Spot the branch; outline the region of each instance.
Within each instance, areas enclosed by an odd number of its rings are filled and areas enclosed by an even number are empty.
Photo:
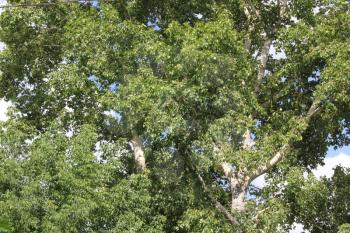
[[[316,100],[314,100],[310,108],[309,109],[305,118],[308,120],[306,121],[309,121],[313,115],[317,113],[320,109],[319,106],[320,108],[319,104],[320,106],[320,102],[317,98]]]
[[[252,16],[250,12],[251,10],[257,19],[261,19],[260,12],[256,9],[254,5],[251,1],[252,0],[246,0],[245,3],[246,3],[244,7],[244,11],[246,15],[247,18],[250,19],[252,18]]]
[[[133,150],[135,163],[137,172],[142,172],[144,171],[146,167],[145,160],[144,152],[142,148],[142,141],[138,135],[134,134],[130,142],[131,149]]]
[[[253,25],[249,22],[251,21],[251,16],[249,11],[247,7],[245,5],[244,10],[245,14],[248,20],[248,31],[246,35],[245,36],[244,41],[244,45],[245,49],[248,53],[250,52],[251,44],[250,34],[254,29]]]
[[[214,197],[212,195],[206,185],[205,182],[199,173],[195,170],[193,171],[196,173],[197,177],[201,184],[204,190],[208,195],[210,199],[215,206],[217,210],[223,214],[230,222],[233,225],[239,224],[238,222],[226,208]]]
[[[261,166],[256,170],[255,170],[249,178],[249,181],[251,181],[258,177],[259,176],[265,173],[284,158],[286,152],[289,148],[289,145],[290,144],[282,146],[282,147],[267,163],[262,166]]]
[[[246,1],[246,3],[244,6],[244,12],[247,18],[248,22],[248,31],[246,35],[245,36],[244,42],[244,46],[246,50],[249,54],[251,46],[250,32],[251,34],[254,30],[254,26],[252,23],[253,19],[253,15],[259,20],[260,20],[260,15],[259,11],[255,8],[251,1],[249,0],[250,1]],[[251,12],[251,10],[253,14],[252,16]]]
[[[255,142],[251,137],[251,132],[248,128],[245,133],[243,135],[243,143],[242,148],[245,149],[251,149],[255,146]]]
[[[223,171],[225,176],[230,180],[232,176],[233,170],[232,164],[231,166],[229,163],[225,162],[224,161],[221,165]]]
[[[258,75],[256,84],[255,89],[255,93],[258,93],[260,90],[260,86],[263,79],[265,75],[266,67],[268,59],[269,52],[272,41],[272,39],[270,39],[265,33],[264,38],[264,40],[263,45],[261,49],[260,62],[258,70]]]
[[[280,18],[285,17],[285,16],[287,12],[288,4],[288,0],[278,0],[278,5],[280,9]]]
[[[231,179],[231,177],[233,173],[233,169],[232,165],[226,162],[222,162],[221,165],[221,167],[225,176],[229,179]],[[222,155],[222,149],[218,146],[215,144],[213,146],[213,151],[215,155],[220,156]]]
[[[215,208],[227,218],[227,220],[229,220],[232,225],[234,225],[238,224],[238,222],[226,208],[211,194],[204,180],[195,168],[193,164],[190,161],[190,167],[192,170],[196,175],[202,186],[204,190],[208,195],[208,196],[211,201],[215,206]],[[225,176],[227,176],[229,178],[231,177],[232,171],[232,166],[229,164],[224,162],[223,164],[222,162],[222,168],[224,172]],[[215,145],[214,146],[214,152],[216,153],[220,153],[221,151],[219,147]]]
[[[268,159],[267,163],[257,168],[248,178],[249,182],[250,182],[259,176],[265,173],[282,160],[285,156],[288,151],[291,147],[291,142],[289,142],[281,147],[279,151],[269,160]],[[302,123],[308,124],[311,118],[318,112],[320,108],[319,107],[320,101],[316,99],[312,104],[309,109],[306,115],[301,120]]]

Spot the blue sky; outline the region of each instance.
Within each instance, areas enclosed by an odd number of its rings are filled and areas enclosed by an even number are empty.
[[[350,144],[349,146],[345,146],[337,149],[336,150],[333,148],[332,147],[328,149],[327,156],[330,157],[334,157],[340,154],[341,153],[342,153],[346,154],[350,156]]]

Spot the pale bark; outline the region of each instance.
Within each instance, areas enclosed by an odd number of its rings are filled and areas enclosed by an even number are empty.
[[[210,199],[215,206],[215,208],[227,218],[232,225],[234,225],[238,224],[238,222],[234,216],[215,198],[210,192],[206,185],[206,184],[204,180],[198,172],[194,169],[193,169],[197,176],[204,190],[207,194]]]
[[[251,149],[255,146],[255,142],[254,141],[251,137],[251,132],[248,128],[245,133],[243,135],[243,143],[242,148],[245,149]]]
[[[247,17],[247,18],[251,18],[253,15],[258,19],[262,18],[260,16],[260,12],[256,9],[254,5],[250,0],[246,0],[245,2],[245,6],[244,7],[245,13]],[[250,12],[251,10],[252,14]]]
[[[230,164],[226,162],[222,162],[221,164],[221,168],[224,174],[227,178],[230,178],[232,176],[233,168],[231,164],[230,166]],[[213,147],[213,153],[218,157],[224,156],[223,155],[223,154],[222,150],[218,145],[214,144]]]
[[[267,35],[265,35],[263,45],[260,52],[260,63],[258,69],[258,75],[254,92],[257,93],[260,91],[260,87],[262,82],[265,75],[269,52],[272,41]]]
[[[246,191],[244,190],[238,190],[240,191],[234,190],[234,192],[232,194],[231,209],[234,211],[241,213],[245,211],[245,195]]]
[[[278,163],[284,158],[291,146],[292,141],[287,144],[283,145],[275,155],[263,165],[259,167],[254,171],[251,173],[250,177],[248,177],[249,182],[253,180],[257,177],[265,173]],[[321,103],[317,100],[314,100],[314,101],[310,107],[306,115],[300,119],[300,123],[306,124],[306,128],[308,124],[311,119],[319,110],[319,103]]]
[[[240,213],[244,211],[245,209],[245,197],[246,189],[248,185],[243,174],[238,172],[234,170],[234,167],[230,164],[224,161],[221,165],[222,170],[225,176],[229,179],[230,183],[231,201],[231,211],[234,211]],[[214,146],[214,152],[216,153],[220,153],[220,151],[218,147]],[[203,182],[204,187],[205,185],[203,179],[200,178],[201,182]]]
[[[255,17],[258,21],[260,18],[260,14],[258,10],[254,7],[253,3],[249,0],[244,4],[244,12],[247,18],[248,22],[248,30],[246,36],[245,34],[244,42],[244,46],[247,52],[249,53],[251,48],[251,40],[250,35],[254,30],[254,26],[253,22]]]
[[[269,170],[275,165],[282,160],[285,155],[286,152],[289,147],[289,145],[284,145],[267,163],[261,166],[256,170],[253,172],[249,178],[250,181],[254,180],[256,178],[261,175],[265,173]]]
[[[247,6],[245,6],[244,9],[245,14],[248,20],[248,22],[249,24],[247,33],[244,38],[244,46],[247,52],[249,53],[251,48],[251,42],[250,35],[251,33],[254,29],[253,25],[250,23],[252,19],[250,18],[252,18]]]
[[[230,181],[231,185],[231,207],[232,211],[235,211],[240,213],[244,212],[245,208],[245,195],[247,186],[243,179],[242,175],[237,175],[234,177],[232,177]]]
[[[233,172],[233,168],[232,165],[228,164],[230,163],[223,162],[221,166],[225,176],[229,178],[231,177]]]
[[[137,172],[141,173],[142,172],[145,170],[146,166],[144,153],[141,139],[138,135],[134,134],[130,142],[131,147],[133,151],[135,164]]]
[[[283,16],[284,18],[287,12],[288,5],[288,1],[286,0],[279,0],[278,3],[278,4],[280,8],[280,15],[281,19]]]

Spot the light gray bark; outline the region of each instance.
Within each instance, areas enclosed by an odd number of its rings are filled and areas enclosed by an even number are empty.
[[[289,142],[289,143],[284,145],[278,150],[274,156],[264,164],[256,169],[256,170],[252,172],[250,177],[248,177],[249,182],[253,180],[257,177],[265,173],[278,163],[284,158],[291,146],[292,145],[289,144],[293,142]],[[312,117],[320,110],[319,106],[320,102],[316,99],[312,104],[309,109],[306,115],[300,119],[300,123],[305,125],[306,128]]]
[[[137,172],[141,173],[142,172],[144,171],[146,167],[145,158],[144,154],[142,141],[140,137],[138,135],[134,134],[130,142],[131,147],[133,151],[135,163],[136,168]]]
[[[245,133],[243,135],[243,143],[242,148],[245,149],[251,149],[255,146],[255,142],[254,141],[251,137],[251,132],[248,128]]]
[[[204,180],[198,172],[194,168],[192,169],[196,172],[198,179],[200,182],[204,190],[208,195],[211,201],[215,206],[216,209],[221,213],[229,220],[232,225],[234,225],[238,224],[238,222],[234,216],[228,210],[212,195],[208,189]]]
[[[238,177],[232,177],[231,180],[231,196],[232,194],[231,201],[231,207],[232,211],[235,211],[240,213],[245,211],[245,202],[246,184]]]
[[[278,4],[280,8],[280,15],[281,19],[283,16],[284,18],[287,12],[288,5],[288,1],[286,0],[278,0]]]
[[[258,75],[256,84],[255,88],[255,92],[258,93],[260,91],[260,87],[262,82],[265,75],[269,52],[272,41],[267,35],[265,35],[263,45],[260,52],[260,63],[258,69]]]

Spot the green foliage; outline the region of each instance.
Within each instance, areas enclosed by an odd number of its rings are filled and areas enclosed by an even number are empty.
[[[0,221],[0,231],[1,233],[5,233],[10,232],[12,228],[9,222],[9,220],[2,218]]]
[[[340,226],[338,232],[339,233],[346,233],[350,232],[350,224],[344,224]]]
[[[335,232],[341,225],[346,223],[350,220],[347,211],[349,207],[349,178],[350,176],[349,169],[346,170],[338,166],[334,171],[333,177],[329,179],[323,177],[321,180],[318,180],[310,173],[307,178],[304,178],[300,170],[295,169],[288,174],[288,179],[286,184],[283,188],[283,192],[282,199],[286,200],[286,205],[290,207],[290,211],[289,215],[297,218],[292,220],[302,223],[310,232]]]
[[[12,171],[18,166],[14,177],[10,172],[6,172],[1,179],[2,195],[0,203],[2,216],[7,216],[12,224],[15,232],[77,232],[110,231],[121,232],[117,229],[125,229],[125,224],[130,224],[131,220],[135,225],[135,229],[148,227],[152,230],[157,224],[157,229],[161,229],[164,221],[162,216],[152,215],[151,200],[149,195],[150,189],[150,183],[146,176],[138,175],[132,175],[125,179],[117,178],[115,172],[111,168],[112,164],[98,162],[93,152],[97,137],[94,127],[90,125],[83,125],[76,136],[69,138],[54,128],[34,140],[28,153],[28,157],[8,165],[1,163],[2,170]],[[9,136],[12,132],[6,131]],[[10,166],[7,170],[5,166]]]
[[[328,147],[348,145],[350,141],[350,42],[350,26],[349,3],[336,0],[294,0],[283,6],[282,1],[198,0],[155,1],[133,0],[98,1],[98,7],[84,3],[64,3],[60,1],[32,0],[37,6],[19,6],[6,8],[0,16],[0,40],[6,45],[0,54],[0,97],[13,102],[8,121],[0,123],[0,220],[0,230],[17,233],[36,232],[273,232],[287,232],[295,221],[301,223],[311,232],[346,232],[349,224],[350,183],[348,170],[338,167],[331,179],[317,179],[311,175],[303,176],[323,162]],[[243,191],[246,199],[245,211],[238,213],[230,206],[235,192],[222,168],[223,163],[231,164],[231,171],[250,176],[279,152],[284,155],[279,163],[268,166],[266,172],[267,186],[261,189],[248,185]],[[147,168],[142,172],[137,171],[130,142],[136,134],[141,140]],[[279,58],[264,52],[263,46],[267,41],[271,39],[274,49],[286,55]],[[236,223],[229,222],[215,199],[235,218]],[[8,5],[29,4],[24,0],[8,0]],[[246,132],[255,144],[246,147]],[[268,58],[265,66],[262,61],[265,54]]]

